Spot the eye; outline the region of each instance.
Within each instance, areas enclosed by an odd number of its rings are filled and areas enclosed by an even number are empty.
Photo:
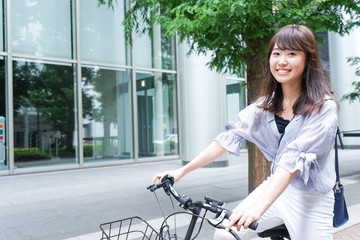
[[[288,55],[291,56],[295,56],[297,54],[294,52],[289,52]]]
[[[273,56],[277,56],[281,54],[280,53],[276,51],[273,51],[272,54]]]

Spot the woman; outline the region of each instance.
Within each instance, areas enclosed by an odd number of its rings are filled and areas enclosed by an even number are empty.
[[[153,184],[167,174],[172,175],[177,182],[187,173],[209,163],[227,152],[238,155],[240,151],[240,143],[244,139],[255,143],[269,161],[272,161],[270,177],[259,186],[241,203],[236,207],[228,222],[226,231],[235,226],[241,239],[247,239],[256,233],[251,230],[247,229],[251,222],[258,220],[259,224],[257,233],[281,224],[285,223],[292,240],[305,240],[333,239],[333,231],[332,224],[334,199],[332,189],[335,183],[334,161],[331,151],[337,127],[337,112],[338,104],[332,93],[329,79],[321,63],[315,38],[310,29],[301,25],[288,25],[279,30],[270,41],[267,54],[268,65],[262,92],[258,100],[244,109],[238,114],[235,123],[231,122],[226,125],[226,131],[220,134],[207,148],[188,164],[176,170],[156,174],[153,180]],[[234,239],[224,230],[217,230],[213,239]]]

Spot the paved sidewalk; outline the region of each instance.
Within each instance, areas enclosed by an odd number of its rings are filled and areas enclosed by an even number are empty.
[[[355,225],[338,232],[334,234],[334,240],[338,240],[342,239],[347,240],[359,240],[360,238],[360,223],[359,223]]]

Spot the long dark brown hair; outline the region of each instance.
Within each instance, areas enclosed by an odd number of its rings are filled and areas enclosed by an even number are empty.
[[[293,106],[293,111],[295,115],[307,115],[315,111],[320,111],[325,101],[325,95],[329,96],[335,100],[338,105],[338,103],[332,92],[330,80],[326,71],[320,59],[316,40],[311,30],[307,27],[303,25],[287,25],[279,30],[270,41],[267,52],[267,66],[261,94],[265,99],[259,107],[274,113],[280,113],[283,109],[282,103],[283,99],[283,94],[281,84],[271,75],[269,60],[275,44],[282,50],[295,50],[304,52],[306,56],[306,60],[305,67],[302,78],[302,87],[299,95]]]

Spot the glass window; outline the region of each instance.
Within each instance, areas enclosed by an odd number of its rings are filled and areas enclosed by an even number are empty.
[[[97,7],[98,0],[81,0],[80,5],[80,21],[81,43],[81,56],[82,60],[87,61],[103,63],[118,64],[126,65],[128,56],[125,47],[124,28],[122,25],[125,13],[124,1],[117,1],[117,4],[114,4],[114,10],[105,6]]]
[[[4,1],[1,1],[0,4],[0,15],[1,13],[0,20],[0,27],[1,25],[0,32],[0,51],[4,51],[5,48],[4,43],[5,45],[4,39],[5,35],[4,18],[5,14],[4,13]]]
[[[227,111],[227,119],[234,121],[236,116],[239,112],[241,110],[246,107],[246,85],[244,81],[227,79],[226,81]]]
[[[131,87],[130,81],[131,77],[131,70],[118,70],[95,67],[82,67],[82,86],[83,92],[82,96],[83,108],[83,137],[84,155],[85,161],[100,159],[102,160],[121,159],[128,159],[133,157],[132,134],[132,115]]]
[[[12,42],[11,42],[14,53],[18,53],[38,56],[62,58],[70,59],[74,56],[72,55],[73,27],[72,18],[74,17],[73,10],[73,1],[43,0],[33,0],[29,1],[19,0],[12,0],[12,12],[11,16],[12,20]]]
[[[0,57],[0,171],[6,169],[8,169],[7,154],[6,147],[7,134],[6,113],[6,105],[7,101],[6,94],[6,83],[5,66],[5,62],[4,57]]]
[[[174,155],[178,154],[178,125],[177,112],[176,89],[176,75],[174,74],[151,72],[136,72],[137,105],[138,127],[139,151],[139,157]]]
[[[154,26],[151,33],[144,34],[140,36],[136,36],[135,41],[134,39],[135,61],[136,61],[135,65],[139,67],[145,67],[158,69],[175,70],[176,66],[176,62],[175,57],[176,57],[175,48],[175,37],[168,38],[164,37],[164,33],[159,26]]]
[[[77,134],[75,130],[75,110],[74,68],[72,65],[64,65],[39,62],[34,62],[22,60],[17,60],[13,62],[13,82],[14,114],[14,153],[15,167],[19,168],[26,167],[72,163],[76,162],[76,158]]]
[[[227,102],[226,107],[227,105],[227,119],[233,121],[235,121],[236,117],[240,110],[244,109],[246,106],[246,84],[244,81],[238,80],[227,79],[226,82],[226,98]],[[246,141],[243,141],[241,145],[242,149],[246,148]]]

